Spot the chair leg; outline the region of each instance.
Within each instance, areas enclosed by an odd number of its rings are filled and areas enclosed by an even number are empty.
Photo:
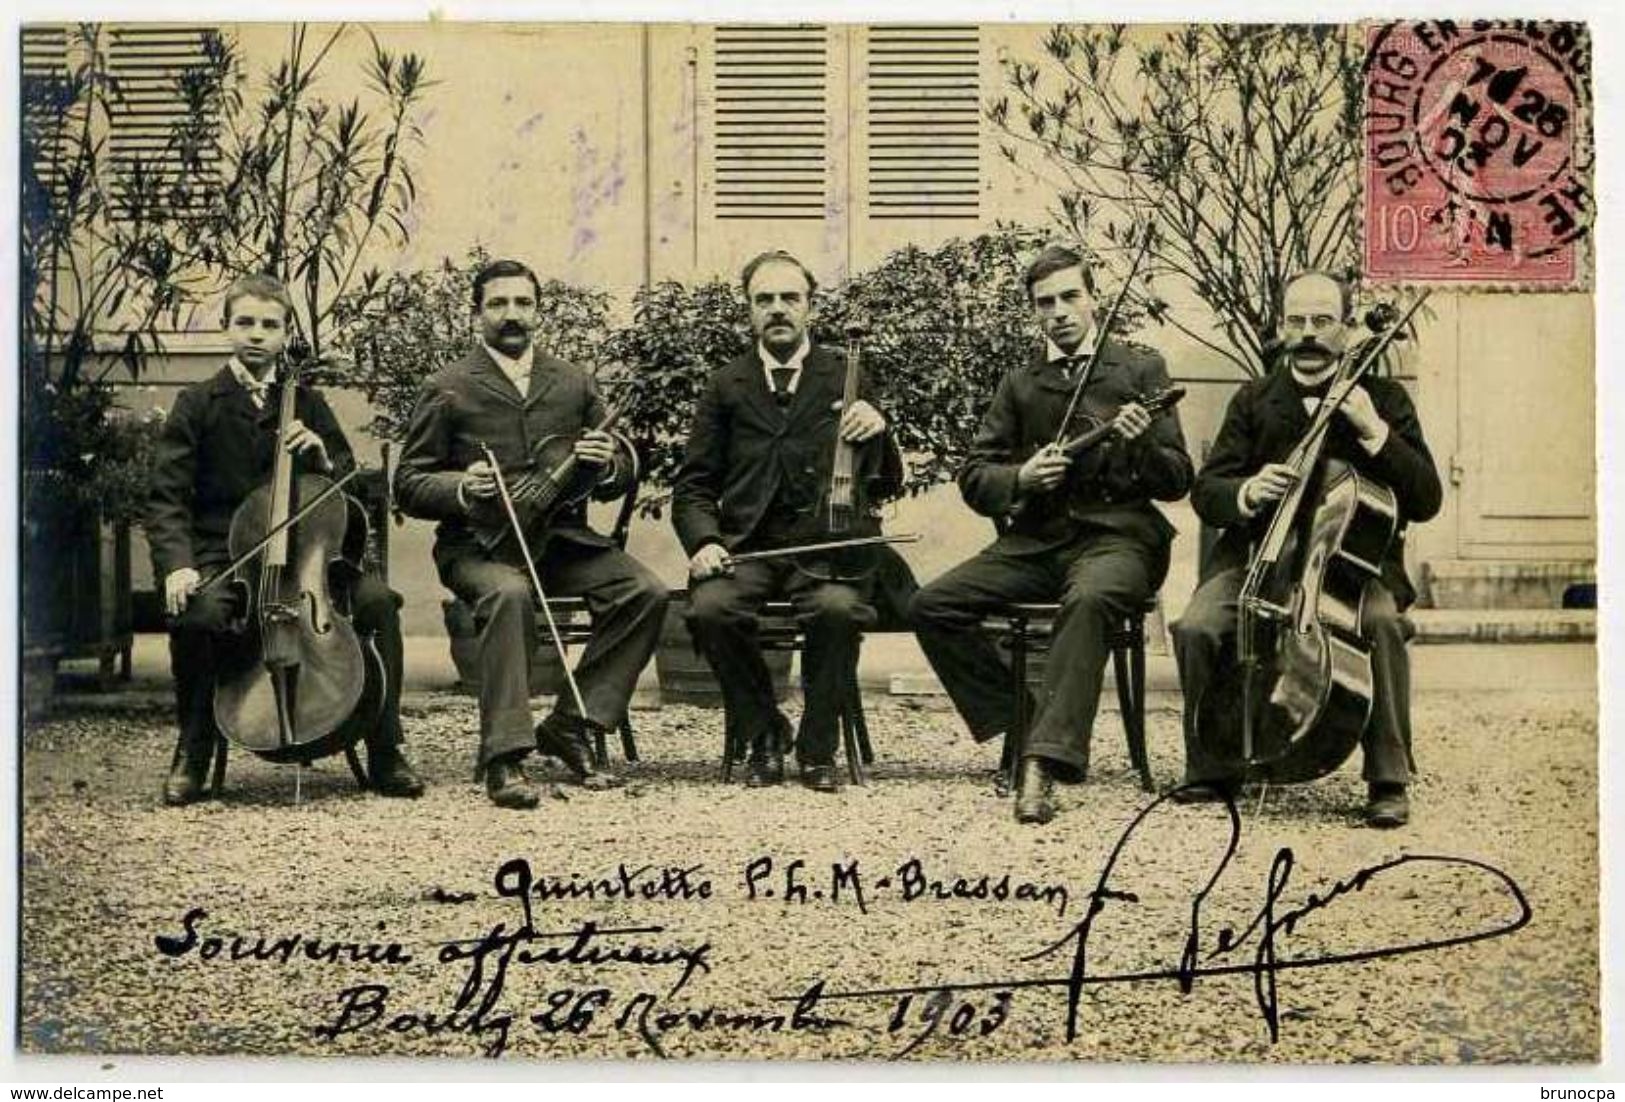
[[[1149,793],[1156,790],[1150,767],[1146,739],[1145,645],[1143,631],[1136,636],[1135,645],[1130,657],[1131,679],[1135,704],[1135,720],[1134,737],[1139,757],[1138,766],[1143,790]]]
[[[847,759],[850,781],[855,785],[862,786],[866,784],[866,779],[861,752],[858,747],[856,735],[856,725],[852,708],[851,697],[849,694],[848,701],[841,709],[839,718],[843,747]]]
[[[603,729],[595,727],[593,733],[593,744],[592,749],[595,767],[601,770],[608,768],[608,756],[606,735]]]
[[[1005,734],[1004,758],[1008,761],[1008,786],[1014,792],[1019,784],[1021,763],[1031,718],[1027,709],[1028,700],[1026,684],[1027,658],[1027,622],[1018,618],[1011,623],[1011,664],[1014,700],[1011,728]]]
[[[624,760],[629,763],[634,763],[640,761],[629,717],[624,715],[619,725]]]
[[[1131,763],[1138,773],[1142,789],[1150,793],[1153,788],[1144,742],[1143,689],[1143,646],[1131,637],[1128,641],[1113,647],[1112,656],[1118,699]]]
[[[359,787],[364,791],[371,787],[369,778],[359,759],[353,744],[346,747],[344,751],[346,761],[354,776]]]
[[[854,721],[858,745],[862,762],[866,766],[872,766],[875,761],[875,755],[870,739],[865,716],[860,697],[855,704]]]
[[[724,742],[721,767],[721,778],[724,783],[732,782],[733,766],[737,752],[735,724],[724,708]]]
[[[227,762],[229,744],[223,736],[217,735],[215,740],[214,761],[210,786],[211,795],[217,798],[222,791]]]

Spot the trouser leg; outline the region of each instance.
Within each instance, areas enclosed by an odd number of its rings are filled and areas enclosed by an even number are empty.
[[[1238,677],[1236,669],[1225,670],[1225,650],[1234,638],[1238,619],[1237,601],[1245,575],[1241,569],[1231,569],[1215,575],[1199,586],[1181,618],[1171,628],[1183,699],[1183,722],[1185,749],[1185,782],[1190,784],[1229,783],[1236,780],[1236,766],[1208,752],[1201,741],[1198,721],[1202,699],[1222,671]]]
[[[1370,642],[1374,693],[1373,712],[1362,736],[1364,780],[1374,783],[1408,784],[1412,770],[1409,665],[1398,609],[1392,593],[1378,581],[1366,586],[1361,619],[1361,634]]]
[[[592,618],[592,637],[572,671],[587,712],[584,717],[566,686],[559,697],[557,712],[585,719],[607,731],[623,720],[640,674],[658,645],[668,594],[661,581],[633,557],[617,549],[553,543],[543,568],[549,597],[582,597]]]
[[[797,759],[806,765],[832,764],[839,731],[840,708],[847,697],[850,679],[855,677],[862,627],[872,626],[877,615],[855,586],[837,583],[820,583],[798,574],[792,576],[787,586],[805,636],[802,656],[804,675],[804,707],[797,739]]]
[[[1057,583],[1041,558],[1003,556],[986,549],[919,590],[909,602],[909,619],[924,653],[976,742],[982,742],[1009,731],[1014,721],[1009,667],[982,626],[983,618],[1010,604],[1046,601],[1054,598]]]
[[[738,563],[732,576],[717,576],[698,583],[691,589],[688,621],[696,642],[721,685],[727,719],[750,745],[755,756],[765,754],[777,732],[778,712],[771,676],[759,648],[757,612],[775,588],[774,570],[765,562]]]
[[[1042,693],[1026,754],[1047,759],[1063,779],[1086,778],[1092,731],[1109,650],[1106,635],[1113,623],[1145,604],[1161,584],[1168,567],[1168,545],[1154,546],[1112,533],[1089,537],[1068,567]]]
[[[231,627],[241,614],[241,602],[236,591],[226,585],[191,597],[185,611],[173,623],[169,637],[172,675],[175,687],[179,736],[178,751],[190,760],[207,760],[220,733],[214,717],[214,694],[218,676],[220,652],[235,644],[236,636]]]
[[[382,661],[385,680],[381,713],[378,724],[365,736],[370,751],[398,745],[404,740],[400,717],[400,702],[404,669],[404,652],[399,613],[401,598],[376,576],[364,575],[357,580],[352,598],[352,623],[359,636],[370,637]]]
[[[443,580],[472,610],[479,635],[478,660],[480,671],[480,742],[477,765],[482,769],[495,758],[530,750],[535,746],[529,699],[529,663],[536,639],[531,583],[522,570],[501,562],[471,557],[451,562]]]

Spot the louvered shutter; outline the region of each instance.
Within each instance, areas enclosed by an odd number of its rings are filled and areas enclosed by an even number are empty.
[[[828,31],[823,25],[734,25],[714,28],[713,68],[715,216],[720,219],[822,219],[825,213],[829,135],[827,93],[829,53]]]
[[[878,26],[869,28],[867,39],[867,200],[871,219],[977,219],[980,188],[980,40],[975,26]]]
[[[211,28],[191,26],[122,26],[110,29],[108,67],[119,92],[109,102],[109,155],[122,176],[138,164],[165,180],[176,180],[187,168],[173,137],[180,126],[188,121],[188,106],[177,84],[185,72],[208,61],[208,36],[219,32]],[[215,170],[219,153],[207,147],[199,152],[204,172]]]
[[[68,29],[60,25],[23,27],[21,33],[21,109],[31,124],[30,131],[39,135],[48,125],[49,121],[60,109],[60,96],[69,76],[68,57]],[[53,191],[57,184],[54,151],[45,147],[33,150],[35,174],[42,187]]]

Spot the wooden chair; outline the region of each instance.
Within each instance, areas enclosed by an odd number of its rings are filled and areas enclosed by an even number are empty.
[[[1114,676],[1131,765],[1137,770],[1143,791],[1155,792],[1145,741],[1145,617],[1158,611],[1155,597],[1139,609],[1131,611],[1109,630],[1107,641],[1112,653]],[[1016,787],[1020,764],[1032,720],[1026,681],[1029,655],[1049,650],[1059,604],[1018,604],[1009,606],[1003,628],[1011,653],[1011,674],[1015,705],[1015,723],[1006,736],[1005,754],[1012,790]]]
[[[874,756],[864,715],[857,675],[857,653],[844,680],[843,696],[838,714],[841,733],[841,741],[851,782],[856,785],[867,784],[865,766],[874,764]],[[804,644],[804,635],[794,615],[792,602],[774,601],[766,603],[759,614],[758,640],[763,650],[799,652]],[[734,764],[745,760],[749,752],[748,733],[738,729],[736,718],[726,714],[721,776],[724,782],[731,782]]]

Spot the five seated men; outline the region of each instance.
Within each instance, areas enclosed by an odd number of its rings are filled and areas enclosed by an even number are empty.
[[[1168,571],[1174,529],[1155,505],[1192,494],[1198,515],[1221,534],[1200,586],[1173,634],[1186,701],[1186,799],[1229,797],[1246,778],[1235,762],[1213,761],[1194,730],[1194,705],[1233,652],[1235,593],[1260,528],[1292,482],[1284,460],[1330,382],[1349,339],[1349,290],[1323,273],[1305,273],[1287,286],[1282,363],[1235,394],[1209,460],[1195,473],[1175,411],[1149,412],[1143,403],[1170,384],[1157,353],[1099,332],[1092,275],[1079,252],[1053,245],[1031,260],[1024,285],[1044,342],[998,382],[957,482],[967,505],[995,524],[993,543],[914,594],[907,612],[925,654],[977,742],[1005,735],[1017,767],[1016,820],[1044,824],[1056,815],[1054,784],[1085,779],[1111,630],[1154,600]],[[597,733],[618,725],[659,636],[668,594],[655,574],[589,526],[582,500],[514,524],[499,487],[541,475],[538,443],[569,436],[571,462],[588,473],[593,498],[624,495],[637,465],[626,442],[602,429],[606,409],[589,373],[537,349],[539,280],[523,263],[499,259],[475,275],[472,302],[480,343],[425,382],[410,422],[394,488],[405,513],[437,521],[434,558],[442,583],[471,607],[479,633],[479,771],[496,806],[526,810],[540,799],[520,764],[531,751],[557,758],[588,788],[614,784],[590,751]],[[817,282],[802,262],[780,250],[751,259],[741,276],[755,342],[746,353],[714,370],[698,403],[673,493],[672,522],[689,563],[688,629],[721,683],[728,724],[748,749],[747,786],[779,784],[791,745],[807,788],[834,791],[836,735],[862,632],[877,621],[868,574],[843,572],[842,558],[798,550],[831,535],[818,521],[839,448],[877,456],[873,502],[900,492],[902,459],[866,380],[808,336]],[[187,608],[202,560],[220,562],[185,525],[202,485],[192,407],[184,398],[165,433],[149,528],[176,628],[177,677],[183,736],[165,798],[186,803],[201,791],[209,685],[185,669],[202,603]],[[1371,826],[1404,824],[1409,763],[1408,674],[1397,616],[1411,598],[1397,540],[1364,604],[1377,692],[1365,753]],[[1404,523],[1437,513],[1442,490],[1410,403],[1396,383],[1370,379],[1341,406],[1334,455],[1394,489]],[[1016,732],[1009,671],[982,623],[1014,603],[1057,603],[1050,659],[1027,732]],[[538,642],[538,592],[585,599],[592,636],[550,715],[532,727],[528,662]],[[803,636],[804,709],[795,734],[778,707],[756,635],[761,607],[773,598],[790,601]],[[398,723],[369,738],[377,787],[387,795],[415,795],[422,786],[398,752]],[[323,404],[311,397],[312,431],[301,424],[285,444],[327,466],[348,454]],[[248,294],[285,322],[285,294],[271,281],[228,296],[227,313]],[[255,387],[257,361],[222,373],[209,394]],[[1066,446],[1089,426],[1110,426],[1103,439],[1083,451]],[[273,359],[246,343],[237,356]]]

